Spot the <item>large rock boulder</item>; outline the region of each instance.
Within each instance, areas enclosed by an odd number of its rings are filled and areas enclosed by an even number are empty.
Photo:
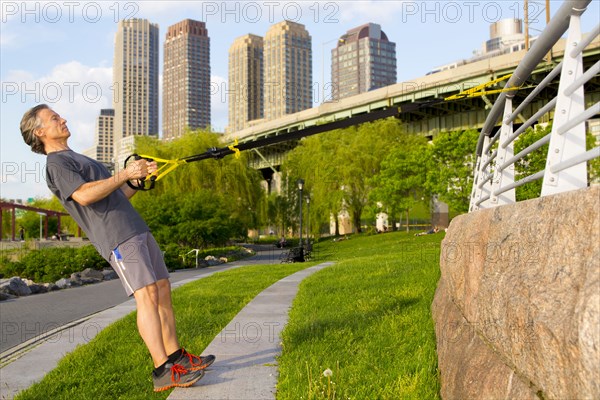
[[[7,293],[1,292],[0,293],[0,301],[2,301],[16,298],[16,296]]]
[[[83,285],[84,283],[81,278],[81,273],[79,272],[75,272],[77,273],[72,273],[68,279],[70,283],[69,286],[72,287],[78,287]]]
[[[46,292],[55,291],[61,289],[54,283],[45,283],[42,285],[46,288]]]
[[[439,369],[441,373],[443,399],[531,398],[560,399],[600,398],[600,186],[588,189],[550,196],[463,215],[454,219],[442,244],[441,277],[432,308],[436,327]]]
[[[210,255],[207,255],[204,260],[208,263],[209,266],[214,266],[219,265],[223,263],[224,262],[214,256]]]
[[[31,290],[28,286],[20,277],[11,277],[10,279],[4,280],[0,282],[0,292],[16,296],[25,296],[33,294]]]
[[[85,284],[89,284],[98,283],[104,280],[104,276],[102,272],[94,269],[88,268],[84,269],[79,275],[81,281]]]
[[[71,287],[71,283],[70,279],[66,278],[62,278],[57,281],[56,281],[54,285],[60,289],[65,289]]]
[[[117,273],[112,269],[104,269],[101,271],[104,280],[108,280],[117,279],[118,277]]]
[[[31,294],[35,294],[46,293],[47,291],[47,286],[46,286],[42,284],[35,283],[34,281],[27,279],[22,280],[25,282],[30,289],[31,290]]]

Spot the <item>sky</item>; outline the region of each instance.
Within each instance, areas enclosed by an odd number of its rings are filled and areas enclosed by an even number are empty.
[[[390,40],[396,43],[398,82],[407,82],[423,76],[435,67],[471,57],[489,37],[490,24],[506,18],[523,18],[523,0],[473,1],[223,1],[0,1],[0,80],[2,85],[0,107],[0,163],[1,167],[0,198],[11,199],[47,198],[51,196],[45,181],[45,156],[34,154],[23,141],[19,131],[20,119],[26,110],[39,103],[46,103],[67,120],[72,135],[68,143],[73,150],[82,151],[93,146],[95,123],[101,108],[112,108],[112,67],[114,52],[114,39],[119,19],[144,18],[160,26],[159,82],[162,86],[163,43],[168,27],[186,18],[205,21],[210,41],[211,77],[211,123],[214,131],[223,132],[227,124],[227,100],[228,50],[235,38],[249,33],[264,36],[270,26],[285,19],[304,24],[312,38],[314,105],[322,103],[321,88],[330,82],[330,54],[338,38],[351,28],[370,22],[379,24]],[[530,35],[536,37],[545,26],[545,2],[529,0]],[[599,1],[592,2],[582,21],[583,32],[589,31],[599,22]],[[563,1],[550,1],[551,16],[562,5]]]

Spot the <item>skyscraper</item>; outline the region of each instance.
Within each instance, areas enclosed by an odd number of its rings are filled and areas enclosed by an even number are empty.
[[[84,154],[112,168],[113,161],[114,119],[114,109],[101,109],[101,111],[96,122],[96,129],[94,146],[84,152]]]
[[[263,74],[263,38],[254,34],[249,34],[237,38],[229,49],[229,73],[228,82],[229,106],[228,131],[233,132],[249,127],[249,121],[256,120],[263,118],[264,97]]]
[[[340,37],[336,48],[332,50],[332,99],[337,100],[396,83],[397,76],[396,61],[396,44],[391,42],[378,24],[368,23],[352,29]]]
[[[153,24],[144,19],[119,20],[115,41],[115,49],[113,71],[114,146],[114,157],[119,164],[127,155],[120,155],[120,140],[129,136],[142,135],[158,135],[159,128],[158,124],[159,118],[158,95],[159,90],[158,79],[159,70],[158,66],[159,50],[158,43],[159,29],[157,24]]]
[[[205,23],[189,19],[185,19],[169,27],[166,36],[164,47],[163,96],[163,138],[167,139],[181,136],[187,128],[194,129],[210,127],[211,121],[210,70],[210,41]]]
[[[264,48],[264,119],[271,120],[289,114],[301,111],[312,107],[312,64],[311,37],[303,25],[289,21],[283,21],[270,27],[263,40]]]

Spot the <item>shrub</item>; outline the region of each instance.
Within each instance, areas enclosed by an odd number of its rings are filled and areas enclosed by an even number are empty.
[[[1,273],[7,276],[19,276],[23,278],[27,278],[37,282],[54,282],[59,279],[69,277],[72,273],[81,271],[87,268],[100,270],[111,267],[97,252],[93,246],[90,245],[79,248],[49,248],[31,251],[26,254],[17,262],[8,262],[2,269]]]
[[[100,270],[110,267],[109,263],[100,256],[92,245],[79,248],[49,248],[30,251],[17,262],[4,258],[0,269],[0,273],[6,277],[17,276],[30,279],[36,282],[54,282],[59,279],[68,277],[73,273],[89,268]],[[172,270],[195,267],[195,253],[187,254],[193,249],[172,243],[165,246],[164,258],[168,269]],[[203,259],[209,255],[217,257],[225,257],[230,261],[234,261],[250,255],[243,248],[235,246],[230,247],[206,249],[201,250],[198,255],[198,259]]]
[[[25,268],[24,264],[20,262],[16,262],[5,259],[2,264],[2,268],[0,269],[0,273],[2,276],[2,278],[9,278],[15,276],[23,276],[23,272]]]
[[[110,264],[100,255],[93,245],[90,245],[79,248],[75,253],[75,264],[79,266],[80,270],[88,268],[99,270],[106,268],[110,268]]]
[[[165,263],[168,269],[172,270],[185,268],[182,261],[182,248],[174,243],[170,243],[165,246],[164,257]]]

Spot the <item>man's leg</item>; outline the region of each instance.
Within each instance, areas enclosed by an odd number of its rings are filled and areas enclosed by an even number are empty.
[[[162,279],[156,283],[158,290],[158,310],[161,326],[163,346],[167,355],[170,355],[179,350],[180,346],[177,337],[175,320],[171,297],[171,286],[168,279]]]
[[[157,282],[157,286],[159,290],[159,308],[158,308],[162,326],[162,336],[167,356],[175,355],[176,351],[179,356],[178,360],[171,360],[183,365],[185,369],[192,371],[204,370],[215,361],[215,356],[211,355],[203,356],[197,356],[189,353],[180,347],[177,337],[176,330],[176,326],[172,304],[171,295],[171,287],[168,279],[162,279]]]
[[[159,367],[167,361],[168,355],[164,345],[162,325],[159,310],[159,289],[156,283],[144,287],[135,291],[134,296],[136,300],[137,308],[137,322],[138,330],[150,353],[155,367]]]

